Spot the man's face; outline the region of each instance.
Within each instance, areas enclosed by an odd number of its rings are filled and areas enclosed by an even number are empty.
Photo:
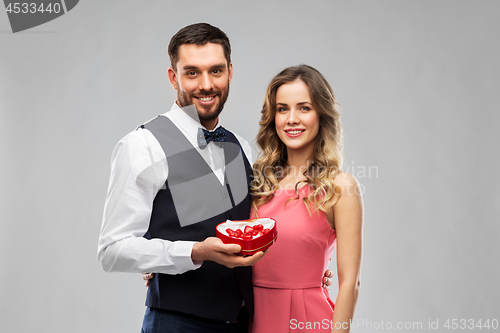
[[[192,44],[184,44],[179,47],[178,60],[175,71],[171,66],[168,71],[169,79],[172,85],[177,91],[177,95],[178,103],[183,107],[193,104],[196,108],[201,124],[208,129],[213,129],[217,123],[217,119],[227,99],[232,78],[232,63],[228,64],[224,54],[223,48],[220,44],[208,43],[202,46]]]

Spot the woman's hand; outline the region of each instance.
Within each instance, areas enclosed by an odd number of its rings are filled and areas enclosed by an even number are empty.
[[[143,279],[146,281],[145,284],[146,287],[149,287],[149,280],[153,278],[154,277],[154,273],[142,273]]]
[[[332,279],[334,274],[333,273],[332,271],[327,269],[324,274],[324,276],[322,280],[322,287],[327,290],[329,290],[329,288],[332,283],[331,279]]]

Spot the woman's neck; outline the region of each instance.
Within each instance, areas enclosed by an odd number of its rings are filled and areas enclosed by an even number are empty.
[[[286,165],[287,173],[286,171],[287,177],[293,178],[304,178],[303,174],[312,163],[312,159],[311,157],[312,153],[308,151],[300,151],[288,150],[287,167]]]

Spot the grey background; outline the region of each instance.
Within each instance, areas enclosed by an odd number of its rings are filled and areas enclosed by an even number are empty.
[[[139,124],[168,109],[176,96],[167,79],[168,58],[166,50],[169,39],[180,27],[205,20],[223,29],[232,40],[234,73],[230,96],[222,118],[224,125],[252,142],[256,134],[265,89],[272,76],[286,66],[307,63],[317,68],[328,78],[341,101],[346,139],[346,168],[363,183],[366,215],[362,287],[355,318],[371,322],[376,327],[358,326],[357,332],[386,331],[379,326],[391,321],[394,329],[397,322],[422,322],[425,332],[429,321],[439,320],[440,332],[446,319],[499,319],[499,241],[500,237],[499,118],[500,2],[496,1],[166,1],[109,1],[85,0],[63,17],[25,32],[12,35],[5,11],[0,14],[0,151],[1,155],[0,308],[1,330],[7,332],[139,332],[144,311],[145,290],[140,274],[103,273],[96,262],[96,250],[109,174],[110,155],[116,142]],[[330,293],[335,300],[336,287]]]

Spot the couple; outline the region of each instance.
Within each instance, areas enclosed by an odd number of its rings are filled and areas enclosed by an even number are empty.
[[[356,178],[340,170],[342,159],[342,132],[338,107],[330,86],[318,71],[306,65],[287,68],[273,79],[267,91],[257,141],[263,152],[251,170],[250,147],[246,141],[220,126],[219,115],[227,99],[233,71],[228,37],[218,28],[202,23],[185,27],[172,37],[169,46],[171,65],[167,75],[178,96],[170,111],[141,126],[120,141],[113,152],[111,175],[99,242],[98,260],[105,271],[156,273],[149,283],[143,332],[247,332],[251,332],[326,331],[349,332],[348,322],[353,316],[358,292],[361,259],[362,203]],[[226,220],[241,220],[249,218],[255,216],[276,218],[279,238],[265,255],[261,252],[245,257],[237,255],[241,246],[224,244],[215,235],[215,226]],[[339,291],[335,308],[325,289],[321,288],[323,275],[336,242],[338,246],[337,254]]]

